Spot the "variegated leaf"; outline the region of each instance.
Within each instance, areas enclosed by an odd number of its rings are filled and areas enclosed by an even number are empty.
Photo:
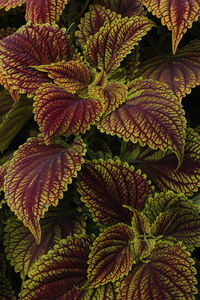
[[[190,204],[185,208],[174,208],[160,214],[152,226],[152,234],[157,235],[162,235],[164,239],[171,241],[180,241],[186,246],[189,251],[192,251],[196,247],[200,247],[200,217],[198,209],[194,205],[192,208]]]
[[[42,83],[51,81],[50,80],[47,75],[29,67],[34,66],[48,64],[64,60],[69,60],[73,59],[74,53],[74,49],[71,44],[65,30],[60,28],[56,25],[52,26],[48,24],[38,25],[29,24],[24,26],[23,26],[16,32],[0,41],[0,52],[1,70],[0,75],[3,76],[3,84],[6,78],[6,84],[13,89],[19,90],[22,93],[28,93],[29,95],[33,95],[35,91]]]
[[[122,15],[122,17],[126,17],[126,16],[130,17],[134,15],[141,15],[144,11],[142,0],[95,0],[94,2],[99,4],[113,11]]]
[[[4,241],[5,251],[8,260],[10,260],[11,265],[15,267],[15,272],[20,272],[23,277],[29,273],[31,269],[43,254],[47,254],[48,251],[52,249],[57,242],[65,238],[69,235],[78,234],[84,233],[85,222],[83,218],[77,215],[72,211],[70,212],[63,209],[58,209],[46,214],[44,219],[41,220],[41,242],[38,246],[33,236],[27,228],[19,221],[15,218],[8,219],[5,229]]]
[[[76,32],[76,35],[79,41],[83,48],[85,47],[90,36],[92,36],[100,30],[100,28],[105,26],[109,24],[116,19],[120,19],[120,16],[110,10],[103,7],[99,5],[90,5],[90,9],[81,20],[79,27],[79,31]]]
[[[132,266],[136,261],[133,253],[131,247],[130,243],[134,238],[134,233],[131,227],[123,223],[119,223],[110,227],[103,232],[96,240],[93,245],[90,252],[88,264],[89,264],[88,271],[88,283],[85,284],[91,287],[97,287],[101,285],[105,284],[109,282],[114,282],[123,276],[128,274]]]
[[[170,152],[172,151],[163,152],[159,150],[157,151],[153,151],[149,149],[139,154],[135,162],[137,161],[140,163],[139,166],[144,172],[148,174],[155,184],[163,191],[172,190],[177,193],[183,192],[185,195],[189,196],[196,192],[200,186],[200,138],[198,134],[192,129],[187,129],[186,140],[184,151],[184,155],[182,164],[179,169],[175,172],[177,162],[176,161],[176,157]]]
[[[5,187],[5,196],[10,209],[17,215],[18,219],[23,221],[23,224],[29,228],[35,238],[37,243],[39,244],[41,239],[41,230],[39,222],[40,218],[42,218],[50,205],[56,206],[58,203],[58,199],[63,198],[63,191],[67,190],[67,185],[72,182],[72,178],[77,176],[77,171],[79,171],[83,162],[83,156],[85,153],[85,146],[80,138],[77,138],[72,145],[68,145],[64,146],[58,142],[47,146],[44,142],[43,138],[31,138],[16,151],[7,171],[4,185]]]
[[[175,0],[171,1],[159,0],[143,0],[143,4],[147,7],[148,11],[150,11],[159,18],[161,18],[162,25],[167,25],[168,29],[172,31],[172,46],[173,54],[175,54],[179,43],[187,29],[192,27],[192,23],[197,20],[200,15],[200,0]]]
[[[31,117],[32,115],[32,102],[30,101],[26,98],[22,99],[21,99],[13,104],[13,106],[7,114],[6,116],[0,125],[0,150],[1,152],[7,149],[9,145],[13,139],[16,135]]]
[[[22,300],[55,299],[71,299],[66,297],[67,293],[75,287],[79,287],[87,280],[87,261],[90,247],[93,239],[86,236],[75,236],[73,237],[69,236],[68,238],[60,241],[54,248],[54,250],[50,250],[47,255],[43,255],[30,272],[29,274],[30,280],[27,280],[24,284],[24,288],[20,294],[19,299]]]
[[[79,184],[78,190],[81,195],[81,199],[87,206],[94,217],[94,219],[102,224],[107,226],[121,222],[131,224],[132,214],[127,208],[123,207],[123,205],[127,205],[136,209],[141,210],[144,206],[147,196],[152,194],[152,189],[149,181],[146,180],[146,176],[142,175],[140,171],[135,171],[133,167],[129,167],[127,163],[123,164],[118,160],[115,161],[111,160],[105,161],[100,159],[92,162],[88,161],[84,164],[79,177],[81,180]]]
[[[63,135],[68,135],[73,134],[77,135],[84,132],[89,129],[92,124],[98,119],[101,114],[103,109],[102,104],[98,100],[92,99],[85,99],[78,96],[65,91],[65,90],[52,84],[47,84],[42,85],[36,92],[34,108],[35,119],[44,135],[46,143],[49,143],[51,138],[56,136]]]
[[[91,65],[97,69],[103,69],[108,74],[114,73],[119,66],[121,62],[127,54],[129,54],[133,48],[137,45],[144,35],[152,28],[153,24],[150,20],[145,17],[141,16],[137,16],[130,18],[124,18],[120,20],[116,20],[109,24],[103,27],[93,36],[91,36],[87,44],[87,47],[85,52],[85,56],[87,60]]]
[[[47,72],[49,77],[53,79],[56,84],[60,87],[64,88],[67,92],[74,93],[78,91],[83,90],[89,86],[87,85],[90,85],[94,79],[95,74],[84,64],[78,61],[71,61],[67,62],[63,61],[61,62],[53,63],[49,65],[44,65],[33,67],[36,69],[43,72]]]
[[[138,264],[128,275],[121,280],[120,289],[121,299],[132,300],[142,300],[146,299],[151,300],[176,299],[187,300],[194,299],[194,294],[196,294],[197,290],[194,286],[197,282],[194,276],[196,272],[195,268],[193,267],[194,261],[190,258],[190,254],[179,244],[173,246],[166,243],[159,243],[153,251],[148,261]]]
[[[145,78],[150,78],[167,84],[177,97],[181,100],[186,94],[190,94],[192,87],[193,89],[196,85],[200,85],[200,75],[199,71],[200,65],[200,40],[194,40],[182,48],[178,49],[176,55],[160,55],[143,62],[139,70],[138,74]]]
[[[9,27],[7,28],[1,28],[0,31],[0,40],[4,38],[9,35],[13,34],[17,29],[14,27]],[[7,0],[6,2],[8,2]]]
[[[68,1],[69,0],[26,0],[26,20],[36,24],[41,23],[47,23],[54,24],[59,21],[59,17],[64,9],[66,3],[67,5]]]
[[[0,0],[0,9],[4,9],[3,8],[7,11],[12,8],[14,8],[18,6],[20,6],[26,2],[26,0]]]
[[[130,140],[134,143],[138,142],[143,146],[147,144],[153,149],[160,149],[163,151],[170,149],[175,153],[179,161],[178,166],[182,163],[184,149],[186,120],[184,116],[184,112],[180,103],[178,103],[177,99],[168,87],[164,84],[151,80],[139,78],[130,84],[130,90],[126,101],[117,109],[108,116],[102,119],[99,124],[99,129],[104,132],[121,137],[126,141]]]

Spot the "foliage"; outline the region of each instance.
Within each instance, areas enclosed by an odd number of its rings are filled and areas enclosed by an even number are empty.
[[[199,96],[200,74],[200,29],[198,20],[200,8],[199,0],[168,1],[152,0],[69,0],[0,0],[0,64],[0,188],[1,192],[0,207],[0,299],[38,300],[42,299],[69,300],[147,300],[200,299],[198,277],[200,264],[197,253],[200,242],[199,188],[200,184],[200,126],[188,109],[187,100],[192,107],[195,93]],[[9,23],[9,16],[16,16],[18,21],[14,25]]]

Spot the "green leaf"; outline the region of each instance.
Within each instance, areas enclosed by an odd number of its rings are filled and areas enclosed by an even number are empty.
[[[16,135],[31,117],[32,115],[32,101],[31,101],[26,98],[21,98],[20,100],[14,103],[12,108],[9,111],[0,125],[0,141],[1,139],[0,148],[0,152],[6,150],[13,139]]]
[[[86,283],[86,287],[89,284],[90,287],[97,287],[104,284],[108,283],[109,281],[113,282],[125,275],[127,275],[132,266],[136,261],[130,245],[130,243],[134,238],[134,233],[131,227],[123,223],[119,223],[110,227],[103,232],[96,240],[93,245],[90,252],[88,264],[89,264],[88,271],[88,283]]]
[[[98,69],[102,69],[108,74],[115,72],[126,55],[130,53],[133,48],[137,45],[142,38],[152,27],[153,23],[145,17],[141,16],[137,16],[130,18],[124,18],[120,20],[114,20],[111,24],[101,28],[94,36],[91,36],[87,44],[87,47],[85,52],[85,56],[90,65]]]
[[[72,178],[77,176],[77,171],[79,171],[83,162],[83,157],[85,154],[85,145],[81,139],[77,138],[71,146],[63,145],[58,142],[50,145],[45,145],[43,138],[37,137],[39,138],[31,138],[14,153],[14,156],[9,165],[5,179],[5,197],[10,208],[17,216],[19,220],[22,220],[24,225],[27,226],[34,236],[38,245],[41,240],[41,230],[39,222],[40,218],[42,218],[50,205],[57,206],[59,199],[63,197],[63,192],[67,190],[67,185],[72,182]]]
[[[100,160],[88,161],[83,165],[82,170],[79,177],[80,179],[78,190],[81,195],[81,199],[86,205],[94,216],[94,220],[99,222],[104,225],[109,226],[121,222],[131,224],[132,214],[127,208],[123,207],[123,205],[127,205],[139,210],[143,208],[148,195],[151,195],[153,191],[149,181],[146,180],[146,176],[142,175],[140,171],[135,171],[134,167],[129,167],[127,163],[123,164],[118,160],[110,160],[106,161],[101,159]]]
[[[50,250],[47,255],[43,255],[40,259],[35,265],[32,269],[29,274],[30,279],[24,283],[24,288],[20,294],[19,297],[20,300],[53,299],[66,299],[65,297],[68,292],[75,287],[79,288],[86,281],[87,277],[87,261],[90,247],[92,243],[93,239],[86,236],[79,236],[75,235],[74,237],[70,236],[66,239],[60,241],[54,248],[54,250]]]
[[[16,298],[14,294],[14,292],[11,287],[10,283],[6,277],[0,274],[0,299],[3,300],[16,300]]]
[[[131,270],[127,277],[125,277],[121,280],[120,287],[120,291],[121,299],[132,300],[142,300],[146,299],[150,300],[173,299],[178,299],[185,300],[194,299],[193,295],[197,293],[197,289],[194,286],[197,282],[194,276],[197,272],[193,266],[194,262],[190,257],[190,254],[179,244],[173,246],[167,243],[158,243],[154,249],[148,261],[141,263]]]

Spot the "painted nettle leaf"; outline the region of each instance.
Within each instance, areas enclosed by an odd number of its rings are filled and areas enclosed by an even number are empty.
[[[189,300],[200,299],[200,262],[199,258],[200,238],[200,212],[199,207],[200,169],[199,100],[200,70],[200,0],[6,0],[0,0],[0,253],[0,300]]]
[[[175,54],[180,41],[187,30],[187,29],[192,27],[193,21],[197,21],[200,15],[200,0],[181,0],[183,1],[176,0],[172,1],[156,0],[142,0],[143,3],[151,13],[157,16],[155,17],[161,18],[162,25],[167,25],[168,29],[172,31],[172,46],[173,54]]]

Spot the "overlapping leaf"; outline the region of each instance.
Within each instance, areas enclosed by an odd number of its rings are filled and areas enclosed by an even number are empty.
[[[40,128],[43,133],[45,138],[45,142],[49,143],[51,137],[62,135],[78,134],[83,133],[98,119],[102,112],[103,107],[99,101],[94,99],[85,99],[78,96],[65,91],[65,90],[52,84],[47,83],[37,90],[35,98],[34,109],[35,119],[40,127]]]
[[[94,72],[91,71],[86,65],[82,63],[77,61],[72,61],[66,62],[62,62],[54,63],[50,65],[44,65],[35,67],[35,70],[36,69],[43,72],[47,72],[49,77],[53,79],[56,84],[65,89],[66,89],[67,92],[74,93],[77,91],[82,90],[88,86],[93,81],[94,77]]]
[[[12,157],[12,154],[8,154],[10,155],[7,155],[1,158],[0,161],[0,191],[3,190],[4,190],[4,186],[5,176],[7,172],[7,170],[9,166],[11,157]]]
[[[183,300],[194,299],[193,295],[198,292],[194,286],[196,284],[196,280],[194,276],[196,272],[193,266],[194,262],[189,256],[189,253],[185,251],[183,247],[179,244],[172,246],[169,244],[159,243],[152,253],[151,257],[149,258],[149,262],[144,262],[135,267],[128,275],[128,276],[121,280],[120,289],[121,297],[122,299],[131,300],[146,299],[151,300],[174,299],[179,299]]]
[[[118,82],[111,82],[105,87],[103,87],[96,85],[91,84],[88,92],[90,96],[90,97],[99,99],[103,104],[104,108],[104,112],[103,117],[107,116],[121,104],[125,101],[128,93],[126,85],[122,83]]]
[[[51,81],[50,80],[47,75],[29,67],[30,66],[48,64],[64,60],[73,60],[74,50],[64,29],[60,29],[55,24],[52,28],[49,24],[37,25],[30,24],[21,27],[18,31],[0,41],[0,49],[1,71],[0,75],[3,76],[3,84],[6,78],[6,80],[11,88],[15,89],[19,89],[21,93],[27,93],[31,96],[42,83]]]
[[[67,5],[68,1],[69,0],[26,0],[26,20],[31,22],[34,23],[47,23],[54,24],[59,21],[59,17],[64,9],[66,3]]]
[[[0,9],[4,9],[3,8],[7,11],[12,8],[14,8],[18,6],[20,6],[26,2],[26,0],[0,0]]]
[[[87,44],[87,47],[85,52],[85,56],[87,60],[91,65],[97,69],[103,69],[108,74],[112,73],[119,67],[120,63],[126,55],[130,53],[132,49],[136,46],[145,34],[152,28],[153,24],[150,20],[145,17],[141,16],[136,16],[131,18],[124,18],[120,20],[113,21],[110,25],[107,25],[102,28],[93,36],[91,36]]]
[[[23,300],[56,299],[66,299],[66,295],[74,286],[78,287],[84,283],[87,278],[87,262],[89,251],[92,241],[92,239],[86,236],[75,236],[73,237],[69,236],[68,238],[59,242],[54,248],[54,250],[49,251],[47,255],[42,256],[40,260],[36,263],[34,267],[29,274],[30,280],[27,280],[24,285],[24,289],[20,294],[19,300]]]
[[[183,158],[184,145],[185,141],[185,132],[186,122],[181,104],[178,103],[177,99],[172,92],[168,89],[166,85],[152,80],[136,79],[130,86],[130,90],[126,101],[121,106],[100,122],[99,127],[102,132],[104,132],[121,137],[126,141],[130,140],[134,143],[138,142],[143,146],[147,144],[154,149],[158,148],[164,151],[171,148],[176,154],[180,164]]]
[[[7,149],[10,143],[16,135],[31,117],[32,115],[32,102],[25,98],[26,99],[21,99],[17,102],[14,103],[12,109],[8,112],[6,116],[0,125],[0,142],[1,140],[0,147],[0,151],[3,151]]]
[[[91,5],[90,7],[90,11],[85,14],[84,18],[81,19],[81,22],[79,26],[79,31],[76,32],[76,35],[80,43],[83,47],[86,46],[88,40],[90,36],[92,36],[100,30],[100,28],[105,26],[109,24],[117,18],[120,19],[120,17],[116,13],[112,12],[108,9],[107,10],[103,7],[99,5]]]
[[[188,207],[190,203],[192,209],[192,204],[184,194],[180,193],[181,194],[173,193],[175,192],[169,190],[168,192],[155,193],[153,197],[149,197],[144,210],[145,214],[150,222],[153,223],[160,214],[161,213],[166,212],[171,209],[175,208],[179,209]]]
[[[139,171],[135,171],[133,167],[129,167],[126,163],[123,165],[117,160],[115,161],[111,160],[105,161],[100,159],[92,162],[88,161],[85,163],[79,177],[81,179],[78,190],[81,195],[81,199],[86,205],[94,216],[95,220],[105,225],[110,225],[123,222],[131,225],[132,213],[126,208],[122,205],[127,205],[139,210],[141,210],[144,206],[147,196],[152,194],[152,189],[149,181],[147,181],[145,176]]]
[[[106,283],[110,281],[114,282],[123,276],[128,274],[132,266],[136,261],[131,248],[130,243],[134,238],[134,232],[130,226],[120,223],[110,227],[103,232],[96,240],[93,245],[89,256],[88,279],[88,283],[90,287],[97,287]]]
[[[162,235],[164,239],[175,241],[181,241],[186,246],[188,250],[192,251],[196,247],[200,246],[200,219],[199,212],[197,208],[193,206],[192,208],[190,204],[185,208],[175,208],[165,212],[161,213],[157,218],[152,227],[152,233],[155,235]]]
[[[11,287],[10,283],[6,277],[1,274],[0,275],[0,299],[3,300],[16,300],[16,298],[14,294],[14,292]]]
[[[11,109],[13,104],[13,100],[12,99],[7,91],[4,90],[0,92],[0,117],[4,115]]]
[[[159,18],[161,18],[162,25],[167,25],[168,29],[172,31],[172,46],[173,54],[175,54],[179,43],[187,29],[192,27],[192,23],[197,20],[200,15],[200,0],[181,0],[183,1],[176,0],[172,1],[152,0],[143,0],[143,4],[147,7],[148,11],[150,11]]]
[[[191,129],[187,129],[186,142],[184,152],[184,156],[182,164],[179,169],[175,173],[176,163],[176,158],[169,150],[165,153],[160,151],[151,151],[150,149],[139,154],[136,160],[140,162],[140,166],[152,179],[155,183],[162,191],[166,191],[170,189],[177,193],[183,192],[185,195],[189,196],[198,190],[199,185],[200,187],[200,136]]]
[[[39,222],[40,218],[44,216],[45,211],[47,211],[49,206],[52,205],[56,206],[58,203],[58,199],[63,197],[63,191],[67,190],[67,185],[71,183],[73,177],[77,176],[77,171],[79,171],[83,162],[83,156],[85,153],[85,146],[81,139],[77,138],[71,146],[64,146],[58,143],[59,142],[47,146],[44,142],[43,138],[31,138],[16,151],[8,169],[4,184],[5,188],[5,196],[10,209],[17,215],[18,219],[23,221],[24,225],[27,226],[35,238],[37,243],[40,243],[41,237],[41,230]]]
[[[200,84],[200,75],[199,71],[200,65],[200,41],[194,40],[182,48],[177,51],[176,55],[160,55],[143,62],[139,70],[138,74],[146,78],[151,78],[167,84],[170,88],[180,100],[187,94],[191,93],[191,89]]]
[[[56,210],[51,213],[47,213],[44,219],[41,220],[41,230],[42,232],[41,237],[42,237],[40,245],[37,245],[35,240],[33,236],[27,228],[19,221],[15,218],[8,219],[7,224],[5,228],[5,234],[4,239],[5,253],[7,254],[7,258],[10,262],[15,268],[15,272],[21,272],[21,275],[27,275],[33,266],[39,259],[43,254],[47,254],[47,252],[53,248],[57,241],[65,238],[69,235],[78,234],[84,233],[85,222],[83,218],[79,216],[74,214],[73,212],[69,213],[70,212]]]
[[[9,35],[13,34],[17,29],[14,27],[8,27],[6,28],[1,28],[0,31],[0,40],[4,38]]]

